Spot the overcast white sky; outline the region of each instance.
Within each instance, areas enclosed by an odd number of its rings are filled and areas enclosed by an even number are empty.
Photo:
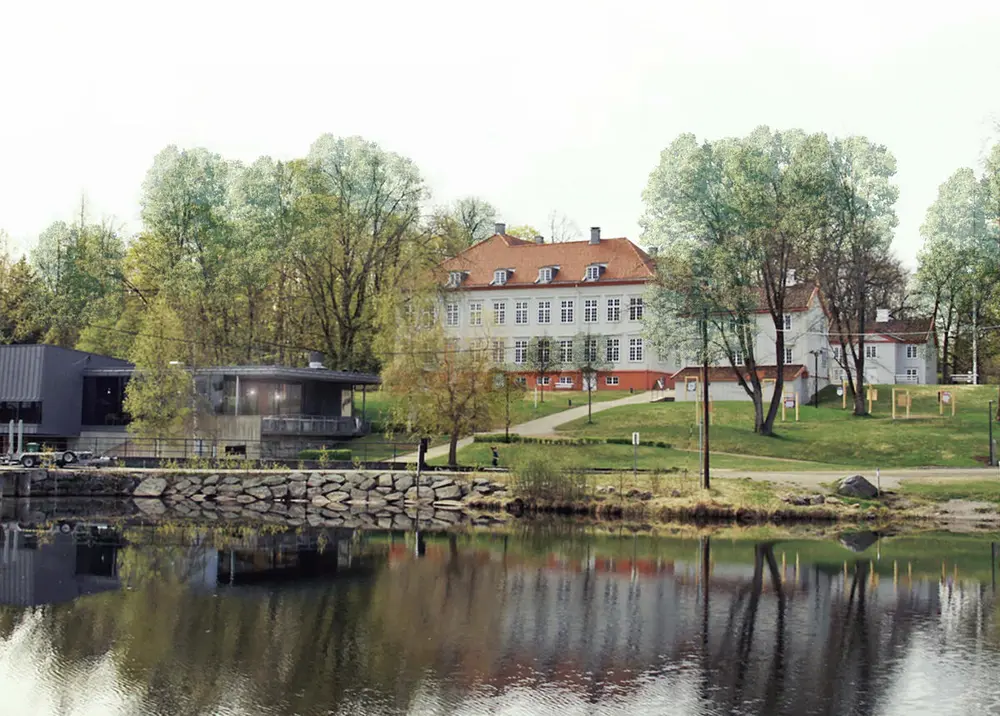
[[[911,2],[843,0],[837,3],[700,0],[644,2],[526,1],[284,2],[173,0],[169,2],[13,0],[0,4],[0,223],[23,249],[52,220],[72,218],[84,192],[93,217],[114,216],[136,230],[140,185],[155,153],[166,145],[201,146],[236,159],[301,156],[320,133],[364,136],[417,161],[439,203],[472,193],[493,201],[509,224],[530,223],[547,233],[547,216],[552,209],[567,213],[582,229],[599,224],[605,234],[639,238],[640,194],[662,148],[684,130],[708,139],[749,132],[755,125],[863,134],[890,147],[899,161],[898,252],[911,263],[919,244],[918,228],[939,184],[960,165],[977,166],[1000,118],[1000,1]]]

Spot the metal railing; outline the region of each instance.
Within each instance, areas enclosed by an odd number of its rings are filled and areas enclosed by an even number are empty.
[[[894,378],[895,384],[919,384],[919,375],[899,374],[895,374]]]
[[[346,437],[362,435],[367,432],[367,423],[356,417],[299,416],[262,416],[261,421],[261,434],[292,435],[308,435],[342,437]]]

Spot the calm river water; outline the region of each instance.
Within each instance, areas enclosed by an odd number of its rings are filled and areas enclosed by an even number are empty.
[[[35,533],[8,520],[0,538],[0,715],[369,714],[1000,714],[1000,627],[992,544],[988,539],[953,535],[906,537],[850,535],[842,539],[759,542],[718,535],[708,538],[652,537],[562,525],[519,526],[504,533],[407,533],[209,526],[107,526],[84,522],[60,532]]]

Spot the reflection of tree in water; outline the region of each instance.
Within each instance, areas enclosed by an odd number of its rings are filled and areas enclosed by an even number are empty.
[[[870,587],[874,579],[871,560],[856,560],[842,595],[834,594],[836,583],[830,576],[815,568],[810,589],[789,591],[774,553],[774,542],[755,545],[752,577],[733,596],[725,621],[705,622],[705,630],[723,632],[713,643],[705,633],[702,644],[710,653],[703,676],[703,699],[717,704],[724,713],[750,711],[772,714],[871,714],[877,712],[878,685],[889,682],[912,635],[915,613],[927,611],[928,604],[921,609],[909,592],[897,594],[893,607],[878,612],[872,608]],[[711,598],[706,593],[703,608],[707,614]],[[792,613],[796,616],[794,628],[787,625]]]
[[[509,685],[539,682],[559,687],[588,702],[604,703],[639,690],[662,663],[695,665],[706,713],[873,714],[879,685],[888,682],[896,659],[910,639],[914,614],[930,614],[936,605],[903,590],[886,606],[872,592],[871,562],[859,559],[841,586],[841,570],[812,567],[787,582],[774,543],[760,543],[725,574],[712,574],[712,543],[704,537],[699,560],[691,543],[689,566],[702,577],[695,582],[683,565],[645,576],[592,560],[591,543],[574,541],[572,565],[535,542],[527,550],[473,549],[461,536],[427,540],[421,557],[412,536],[365,550],[377,562],[372,573],[283,586],[220,589],[217,596],[190,586],[211,550],[194,535],[177,546],[148,540],[122,550],[118,571],[131,590],[103,594],[35,612],[59,661],[69,669],[109,653],[126,687],[149,695],[148,711],[165,714],[205,713],[243,693],[253,712],[325,713],[349,706],[367,712],[405,709],[428,689],[444,704],[459,703],[480,683],[501,695]],[[0,635],[11,630],[16,612],[0,609]],[[623,540],[615,544],[622,563],[635,545]]]

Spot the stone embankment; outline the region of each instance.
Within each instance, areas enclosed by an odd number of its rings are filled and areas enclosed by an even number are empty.
[[[420,475],[404,472],[348,471],[277,472],[135,471],[83,469],[38,470],[5,470],[0,473],[3,488],[0,495],[14,497],[117,497],[156,498],[167,502],[183,500],[198,503],[238,504],[248,506],[258,503],[309,504],[317,508],[346,509],[352,505],[363,505],[370,511],[402,512],[403,505],[429,505],[455,509],[488,496],[506,497],[506,487],[487,478],[437,472]]]

